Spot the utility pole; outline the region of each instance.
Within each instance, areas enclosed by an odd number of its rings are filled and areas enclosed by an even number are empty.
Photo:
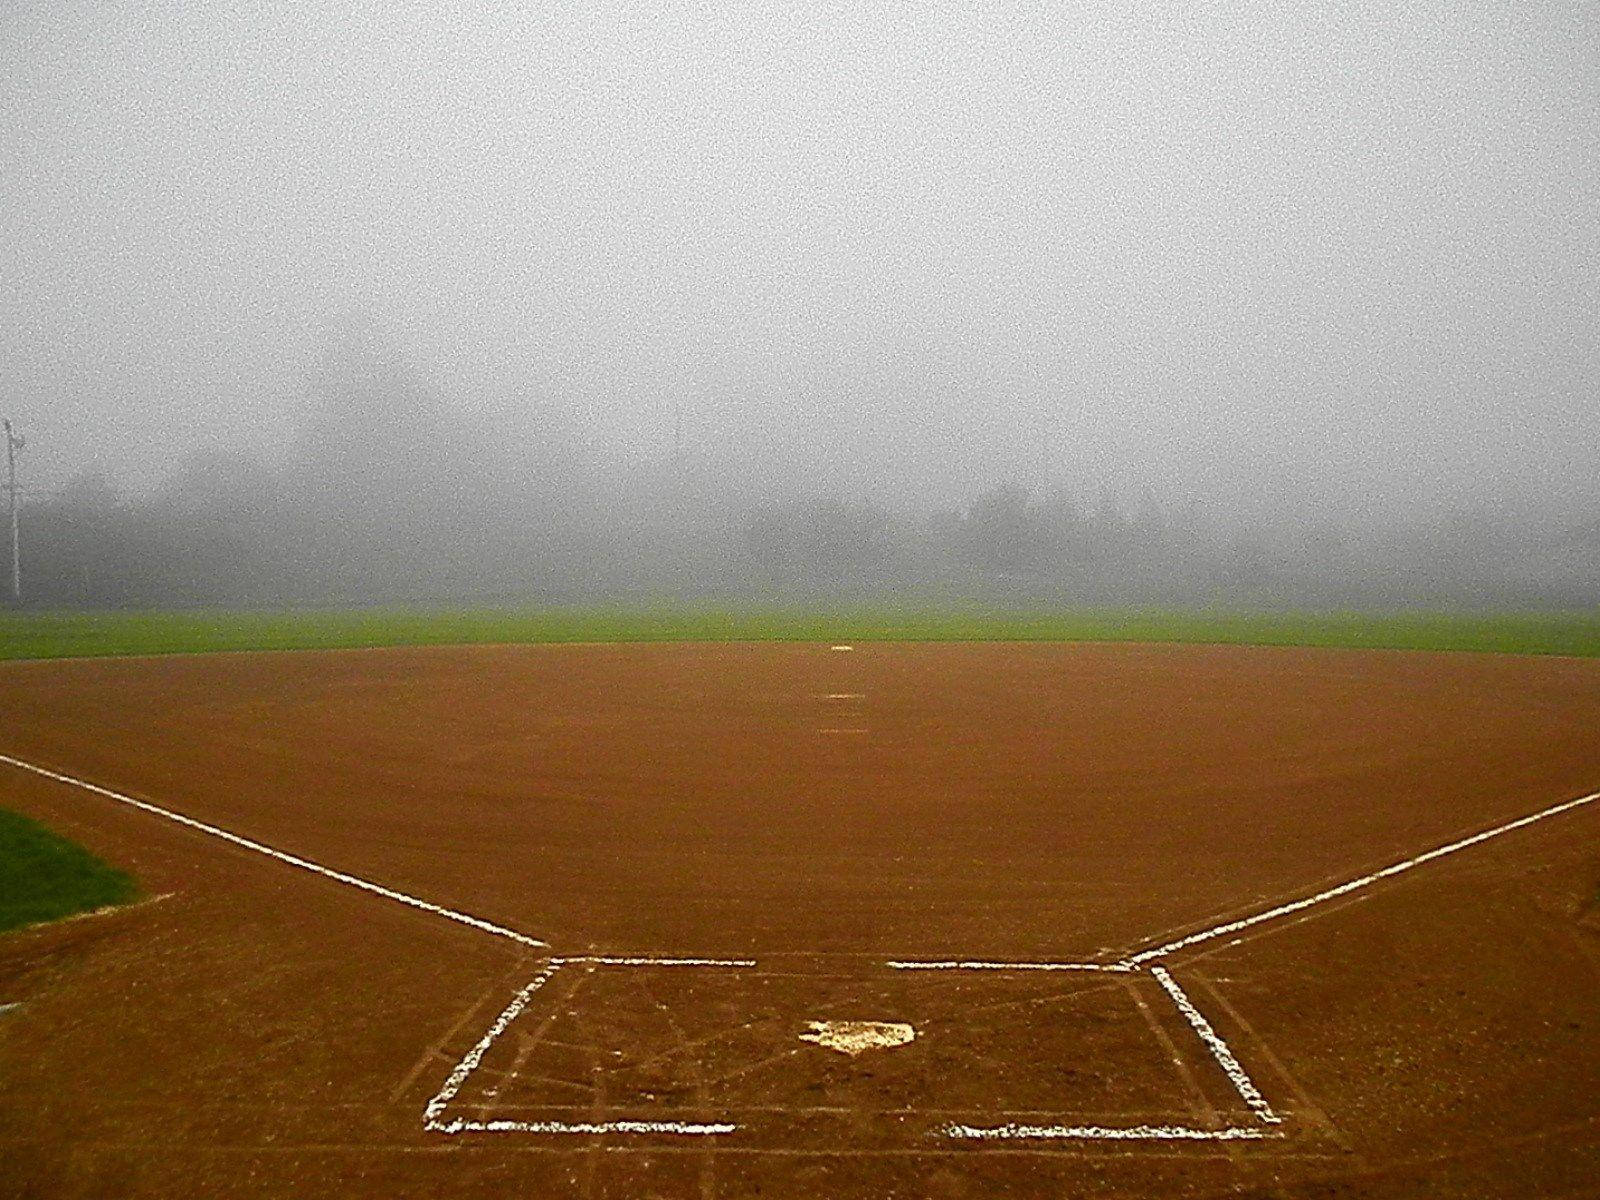
[[[11,421],[5,418],[3,425],[7,453],[8,481],[7,485],[10,533],[11,565],[10,592],[13,603],[21,603],[21,590],[19,538],[19,492],[16,477],[16,452],[25,446],[25,440],[14,433]]]

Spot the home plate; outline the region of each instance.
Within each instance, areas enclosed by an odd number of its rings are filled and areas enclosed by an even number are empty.
[[[910,1024],[894,1022],[824,1020],[808,1022],[808,1031],[798,1035],[800,1040],[808,1041],[853,1057],[871,1049],[890,1048],[910,1043],[915,1037],[915,1030]]]

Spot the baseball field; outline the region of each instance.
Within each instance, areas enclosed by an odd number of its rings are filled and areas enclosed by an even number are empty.
[[[0,1173],[17,1196],[989,1197],[994,1196],[1592,1196],[1600,1169],[1600,666],[1600,623],[1590,618],[1180,618],[1155,614],[974,618],[894,615],[397,617],[8,619],[0,633],[0,805],[70,838],[139,882],[133,902],[0,935]]]

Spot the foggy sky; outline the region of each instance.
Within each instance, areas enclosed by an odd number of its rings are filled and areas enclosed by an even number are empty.
[[[841,491],[889,505],[947,502],[1002,478],[1152,490],[1166,498],[1371,518],[1454,505],[1565,512],[1600,501],[1600,9],[1585,3],[864,3],[821,4],[127,3],[10,0],[0,19],[0,408],[28,432],[31,481],[54,484],[91,469],[136,490],[172,474],[199,449],[288,456],[315,422],[317,363],[352,320],[382,329],[439,402],[440,436],[563,444],[641,469],[671,452],[679,412],[691,450],[778,487]]]

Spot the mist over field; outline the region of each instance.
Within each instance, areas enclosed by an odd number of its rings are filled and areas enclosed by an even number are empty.
[[[1047,602],[1314,605],[1594,606],[1600,574],[1600,13],[1585,4],[903,4],[839,5],[13,4],[0,19],[0,409],[29,441],[20,453],[23,603],[37,607],[564,601],[594,597],[974,596]]]

